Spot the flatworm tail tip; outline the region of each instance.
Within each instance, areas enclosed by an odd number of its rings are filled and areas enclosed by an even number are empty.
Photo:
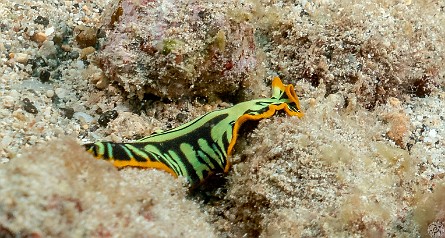
[[[96,150],[95,145],[94,143],[86,143],[88,144],[83,144],[83,146],[87,152],[88,152],[94,156],[98,155],[97,154]]]

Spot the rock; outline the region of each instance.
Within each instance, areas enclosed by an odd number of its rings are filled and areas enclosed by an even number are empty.
[[[54,33],[55,30],[54,27],[50,27],[46,29],[44,34],[47,36],[52,35],[50,34]]]
[[[82,48],[91,47],[95,45],[97,41],[97,29],[89,27],[79,26],[80,27],[76,27],[75,31],[80,31],[80,33],[78,33],[75,39],[80,48]]]
[[[115,110],[109,110],[111,111],[107,111],[102,114],[101,115],[98,120],[99,125],[103,126],[101,127],[106,127],[110,121],[111,121],[117,118],[118,116],[118,112]]]
[[[47,37],[45,33],[41,32],[39,32],[35,33],[32,37],[32,40],[38,43],[42,43],[46,41],[47,39]]]
[[[47,90],[46,92],[46,96],[49,98],[52,98],[55,94],[54,90]]]
[[[40,24],[46,27],[49,23],[49,19],[46,17],[40,16],[39,14],[35,20],[34,18],[34,23],[39,24]]]
[[[55,91],[55,93],[58,97],[63,98],[67,96],[66,93],[67,93],[65,89],[61,88],[56,88]]]
[[[60,108],[61,111],[63,116],[69,119],[73,118],[75,112],[73,108],[67,107],[69,108]]]
[[[41,82],[46,83],[44,82],[49,82],[50,77],[51,75],[49,71],[47,70],[42,70],[41,72],[40,70],[39,78]]]
[[[66,52],[70,52],[72,48],[70,45],[64,44],[62,46],[61,44],[61,49]]]
[[[53,41],[44,41],[46,42],[42,43],[41,47],[39,48],[39,52],[40,56],[42,56],[46,58],[54,58],[57,53],[57,49],[56,49]],[[48,65],[50,62],[51,61],[47,61]]]
[[[95,48],[91,46],[89,47],[83,48],[80,53],[80,59],[85,60],[87,59],[87,56],[95,52]]]
[[[15,53],[13,56],[14,60],[19,63],[27,65],[25,64],[27,64],[29,59],[29,55],[24,53]]]
[[[26,112],[34,114],[37,114],[38,112],[37,108],[35,107],[31,101],[27,98],[26,98],[22,100],[23,106],[23,108]]]
[[[254,38],[255,29],[249,19],[249,8],[235,1],[224,1],[215,5],[207,1],[197,2],[192,2],[184,0],[172,1],[165,0],[157,1],[140,1],[122,0],[112,11],[104,25],[114,26],[113,30],[99,55],[100,64],[107,77],[111,80],[120,83],[130,96],[137,96],[141,99],[145,93],[153,94],[160,97],[177,100],[183,97],[188,98],[196,96],[203,96],[215,101],[217,97],[235,95],[239,92],[240,86],[252,84],[251,80],[258,66],[256,55],[256,46]],[[215,11],[215,6],[222,10]]]
[[[15,103],[14,104],[15,100],[14,97],[10,96],[4,96],[2,97],[3,107],[7,108],[11,108],[13,107]]]

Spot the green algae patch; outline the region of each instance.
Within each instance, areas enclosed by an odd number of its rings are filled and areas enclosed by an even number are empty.
[[[167,55],[173,52],[174,52],[178,51],[176,50],[184,46],[185,44],[184,42],[178,39],[164,39],[162,43],[159,48],[161,49],[162,54]]]

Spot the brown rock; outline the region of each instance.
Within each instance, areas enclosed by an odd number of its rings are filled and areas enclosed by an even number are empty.
[[[11,56],[9,57],[14,58],[15,62],[17,62],[23,64],[27,64],[29,57],[29,55],[24,53],[13,53],[9,55]]]
[[[35,33],[32,37],[32,40],[38,43],[42,43],[47,40],[47,37],[45,33],[41,32],[39,32]]]
[[[74,30],[76,31],[80,31],[79,35],[78,33],[75,39],[79,47],[82,48],[90,47],[95,45],[97,41],[97,29],[88,27],[79,27]]]
[[[61,47],[61,49],[65,51],[66,52],[70,52],[72,48],[70,45],[63,44]]]
[[[388,122],[390,124],[390,128],[388,132],[387,131],[387,136],[392,140],[399,146],[402,148],[405,148],[405,144],[404,140],[406,135],[408,134],[409,126],[409,120],[405,113],[398,112],[395,112],[384,115],[384,120]]]
[[[90,46],[91,47],[83,48],[81,51],[80,55],[80,59],[84,59],[83,60],[87,59],[87,56],[95,52],[95,51],[94,47]]]

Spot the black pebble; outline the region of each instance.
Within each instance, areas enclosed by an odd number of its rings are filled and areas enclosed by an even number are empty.
[[[56,33],[53,38],[53,42],[57,45],[61,45],[63,42],[63,35],[60,33]]]
[[[44,83],[49,82],[50,76],[51,76],[50,72],[46,70],[42,70],[41,72],[40,70],[40,74],[39,77],[40,81]]]
[[[25,98],[22,100],[23,104],[23,108],[26,112],[34,114],[37,114],[38,112],[37,108],[34,106],[28,98]]]
[[[102,127],[106,127],[108,123],[112,120],[113,120],[118,117],[118,114],[116,110],[110,110],[105,112],[99,117],[98,122]]]
[[[71,51],[69,54],[69,57],[74,60],[75,59],[79,58],[79,54],[80,56],[79,52],[75,51]]]
[[[31,63],[32,65],[32,69],[34,70],[41,67],[45,67],[48,66],[48,65],[45,60],[45,59],[41,57],[36,57],[38,58],[30,59],[31,60],[27,63]]]
[[[44,25],[46,27],[49,23],[49,22],[48,18],[42,16],[38,16],[35,20],[34,18],[34,23]]]
[[[72,108],[60,108],[61,111],[63,116],[69,119],[72,119],[74,114],[74,109]]]
[[[181,123],[186,121],[188,117],[187,114],[186,114],[182,112],[181,112],[177,114],[176,119],[178,122],[182,122]]]

